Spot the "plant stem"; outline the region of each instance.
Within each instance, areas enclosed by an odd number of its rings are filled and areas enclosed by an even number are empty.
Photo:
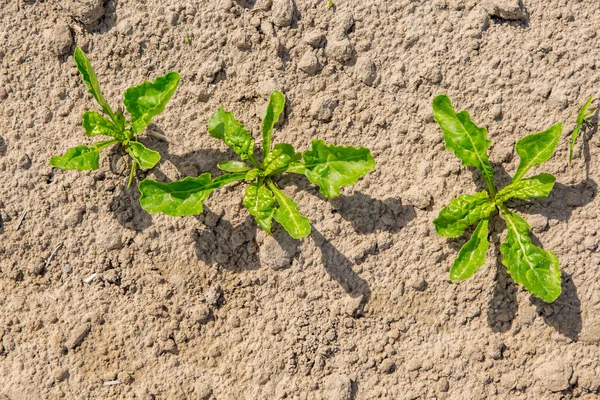
[[[249,158],[249,159],[255,166],[255,167],[259,168],[260,167],[254,155],[250,155]]]
[[[127,187],[128,190],[130,188],[132,183],[135,171],[137,164],[138,163],[134,160],[133,159],[131,171],[130,172],[129,179]]]

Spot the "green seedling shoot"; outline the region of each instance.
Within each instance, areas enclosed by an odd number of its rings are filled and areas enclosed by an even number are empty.
[[[88,89],[108,118],[96,111],[87,111],[82,115],[84,132],[89,137],[94,137],[100,135],[109,136],[110,140],[96,142],[90,145],[82,145],[71,148],[63,156],[52,156],[49,163],[56,168],[67,170],[95,170],[99,168],[99,155],[102,150],[114,144],[121,144],[126,152],[132,157],[132,163],[128,185],[130,187],[137,167],[144,169],[152,169],[160,160],[160,153],[147,148],[138,141],[138,137],[150,123],[153,117],[161,113],[178,86],[180,78],[178,72],[171,72],[158,78],[153,82],[147,81],[140,85],[128,88],[124,94],[124,104],[131,117],[128,121],[121,110],[114,112],[102,94],[96,75],[88,59],[83,51],[78,46],[74,53],[74,59],[77,67]]]
[[[209,173],[205,173],[196,178],[190,177],[169,183],[163,183],[147,179],[139,184],[141,206],[150,213],[162,213],[172,216],[194,215],[203,212],[203,203],[215,189],[234,182],[246,181],[247,185],[243,198],[243,204],[264,230],[271,234],[273,219],[283,226],[293,238],[307,237],[311,230],[310,220],[300,213],[297,203],[287,197],[277,185],[274,178],[281,173],[290,173],[303,174],[313,183],[319,186],[322,195],[331,198],[339,195],[341,186],[352,185],[375,167],[375,162],[369,149],[342,146],[328,145],[322,140],[313,140],[311,149],[298,154],[290,144],[277,144],[272,147],[271,142],[273,129],[285,107],[285,96],[279,91],[273,91],[262,122],[262,144],[263,152],[262,163],[257,160],[254,152],[255,142],[245,126],[236,120],[233,113],[225,111],[221,106],[212,116],[208,125],[210,135],[225,142],[242,159],[219,163],[218,167],[226,173],[213,179]]]
[[[487,129],[476,126],[472,121],[467,111],[455,112],[449,98],[444,95],[439,95],[433,101],[433,109],[434,117],[444,134],[446,149],[453,152],[461,160],[463,165],[478,168],[488,189],[472,195],[466,194],[452,200],[449,205],[442,209],[434,223],[437,233],[444,237],[453,238],[460,237],[468,226],[477,224],[473,234],[461,249],[450,270],[450,279],[454,282],[461,281],[471,277],[485,262],[485,257],[489,246],[488,235],[488,225],[490,216],[497,210],[506,222],[508,234],[501,246],[502,262],[513,279],[531,293],[547,302],[553,302],[561,294],[561,273],[557,256],[551,252],[534,245],[530,238],[530,225],[520,216],[507,208],[506,202],[511,199],[543,198],[549,195],[555,183],[555,176],[545,173],[523,179],[530,168],[542,164],[552,156],[562,134],[562,123],[557,123],[544,131],[526,136],[516,143],[516,152],[519,156],[520,163],[510,184],[497,191],[494,181],[494,171],[489,163],[487,151],[491,143],[487,138]]]
[[[589,118],[593,115],[596,109],[588,110],[590,106],[594,99],[591,95],[581,108],[578,114],[576,122],[576,126],[573,131],[571,135],[571,141],[569,155],[569,163],[572,163],[573,156],[573,152],[576,141],[580,132],[585,125],[591,125]]]

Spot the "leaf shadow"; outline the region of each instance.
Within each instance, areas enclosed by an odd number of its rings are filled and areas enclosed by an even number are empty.
[[[597,125],[599,109],[597,108],[594,114],[591,119],[597,122],[590,125],[582,127],[583,133],[582,137],[583,141],[583,153],[585,168],[585,174],[586,180],[589,180],[589,173],[591,158],[589,143],[593,136],[597,133],[598,125]]]
[[[545,323],[553,328],[562,335],[576,342],[582,329],[581,306],[581,302],[577,294],[577,290],[572,278],[572,275],[563,273],[562,286],[562,292],[558,299],[553,303],[549,304],[538,298],[532,295],[530,298],[530,303],[536,306],[537,313],[543,318]]]
[[[316,245],[321,251],[322,262],[325,269],[332,279],[339,283],[342,288],[351,296],[355,298],[361,298],[358,308],[354,312],[355,316],[362,315],[365,306],[368,302],[370,298],[371,292],[368,282],[355,273],[352,268],[355,265],[313,226],[310,236]]]
[[[6,142],[2,136],[0,136],[0,156],[6,156],[8,147],[7,146]]]
[[[140,194],[136,187],[132,186],[130,189],[126,189],[124,185],[123,185],[118,194],[112,198],[109,209],[114,215],[119,224],[125,228],[140,232],[150,227],[152,223],[152,218],[148,212],[141,207],[139,200]]]

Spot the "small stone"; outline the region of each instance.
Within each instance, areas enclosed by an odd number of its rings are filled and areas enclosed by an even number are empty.
[[[210,320],[210,315],[211,313],[209,307],[203,304],[197,304],[190,307],[187,311],[187,313],[192,323],[204,324]]]
[[[449,388],[449,382],[447,378],[443,377],[438,382],[438,390],[443,393],[448,392]]]
[[[328,40],[326,48],[326,52],[327,56],[340,63],[345,63],[351,59],[353,52],[353,48],[348,37],[344,37],[340,39]]]
[[[221,299],[222,294],[222,290],[220,286],[220,285],[217,284],[210,287],[210,288],[205,291],[204,295],[206,303],[213,306],[217,305]]]
[[[526,15],[521,6],[521,0],[486,0],[481,3],[483,8],[487,11],[490,16],[494,16],[502,19],[511,20],[520,20],[526,18]]]
[[[573,370],[571,365],[560,359],[555,359],[542,362],[537,366],[534,372],[535,376],[546,389],[552,392],[558,392],[566,390],[570,387],[569,381],[573,373]]]
[[[96,244],[100,247],[108,251],[113,250],[118,250],[123,248],[124,244],[123,244],[119,230],[104,229],[96,234]]]
[[[546,230],[548,226],[548,219],[544,216],[540,214],[531,214],[533,215],[528,215],[527,220],[530,224],[531,228],[534,233],[540,233]]]
[[[68,212],[63,216],[63,223],[68,227],[74,227],[81,223],[85,212],[86,210],[85,206],[82,206]]]
[[[194,85],[188,88],[188,90],[191,95],[197,98],[198,101],[202,102],[206,102],[211,99],[212,94],[211,90],[207,87],[206,87],[199,85]]]
[[[60,3],[62,9],[70,16],[86,25],[90,25],[97,21],[103,16],[105,11],[104,9],[103,0],[62,0]]]
[[[265,235],[264,240],[260,243],[259,252],[259,258],[262,264],[267,266],[274,270],[282,270],[280,269],[290,268],[293,257],[297,254],[297,244],[294,239],[284,234],[277,234],[277,239],[271,235]]]
[[[69,370],[65,368],[58,368],[54,373],[54,378],[57,382],[61,382],[66,380],[69,376]]]
[[[82,344],[85,339],[91,331],[91,327],[88,323],[77,327],[71,332],[71,335],[65,344],[66,348],[73,349]]]
[[[103,276],[104,281],[112,284],[116,284],[120,281],[120,277],[116,269],[109,269],[102,274]]]
[[[377,71],[375,63],[369,59],[363,57],[359,57],[356,63],[355,68],[355,74],[358,79],[365,84],[372,87],[377,77]]]
[[[386,374],[390,374],[394,372],[396,370],[396,366],[394,362],[388,359],[386,359],[381,362],[379,369],[382,373]]]
[[[309,112],[311,116],[315,119],[323,122],[327,122],[331,121],[335,108],[339,105],[338,100],[334,98],[325,98],[319,97],[313,101]]]
[[[30,264],[28,268],[28,274],[33,277],[39,276],[43,273],[45,265],[45,261],[43,258],[39,257],[34,257],[34,259]]]
[[[292,0],[274,0],[271,9],[272,15],[271,19],[274,24],[279,27],[284,27],[289,26],[293,22],[294,12],[294,5]]]
[[[194,390],[196,394],[198,400],[208,400],[211,396],[213,392],[213,391],[210,384],[204,381],[200,381],[195,384]]]
[[[412,372],[421,369],[422,365],[422,361],[418,359],[411,359],[406,363],[406,367],[407,371]]]
[[[491,109],[492,118],[495,120],[501,120],[503,115],[503,110],[502,105],[498,104],[495,104]]]
[[[313,75],[320,69],[320,65],[318,59],[311,51],[307,51],[301,58],[298,63],[298,67],[303,71],[309,75]]]
[[[425,210],[432,205],[432,197],[430,193],[425,189],[418,186],[414,186],[402,195],[402,200],[406,202],[409,205],[417,208],[423,210]]]
[[[116,31],[121,34],[124,35],[131,35],[133,32],[134,25],[137,21],[136,22],[134,18],[127,18],[120,20],[116,26]]]
[[[117,376],[117,380],[121,382],[121,384],[129,385],[130,384],[133,382],[133,378],[132,377],[129,373],[122,371],[120,372],[119,372]]]
[[[410,285],[414,290],[422,292],[423,291],[428,287],[428,283],[424,279],[420,279]]]
[[[243,51],[248,50],[250,49],[252,44],[249,38],[243,30],[239,29],[237,29],[231,34],[230,39],[231,43],[238,49]]]
[[[71,48],[73,44],[73,40],[72,33],[68,25],[64,23],[58,23],[54,28],[52,32],[51,41],[51,50],[55,55],[60,56],[69,53]]]
[[[303,39],[305,43],[313,47],[313,48],[317,48],[322,46],[325,38],[323,32],[320,30],[316,29],[309,32],[305,35]]]
[[[340,13],[336,13],[334,24],[337,30],[338,28],[342,33],[347,33],[351,30],[355,23],[353,16],[350,13],[344,12]]]
[[[19,158],[18,163],[19,167],[22,169],[28,169],[31,167],[32,163],[31,159],[28,154],[24,154]]]
[[[352,393],[352,381],[348,376],[344,375],[337,374],[333,374],[324,378],[324,394],[323,398],[330,400],[350,400],[353,398]]]

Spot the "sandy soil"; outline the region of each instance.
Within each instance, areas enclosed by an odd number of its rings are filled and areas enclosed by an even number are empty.
[[[568,137],[580,104],[597,91],[600,78],[600,4],[595,0],[523,0],[521,7],[514,0],[334,0],[330,9],[325,0],[169,0],[54,0],[0,0],[0,399],[490,399],[597,399],[600,386],[600,313],[597,182],[600,174],[600,140],[592,133],[578,143],[574,164],[568,167]],[[306,179],[285,176],[280,182],[313,222],[313,234],[298,242],[279,231],[268,238],[242,207],[240,187],[233,186],[212,195],[202,216],[181,218],[148,215],[139,206],[137,189],[126,190],[127,160],[117,150],[103,155],[99,171],[82,173],[52,170],[48,158],[78,144],[90,142],[81,129],[81,112],[97,108],[78,75],[71,54],[77,44],[89,54],[108,100],[116,107],[127,87],[173,70],[181,72],[181,86],[152,128],[174,139],[170,144],[151,138],[144,142],[161,152],[164,161],[145,176],[166,181],[207,171],[217,174],[216,163],[231,158],[231,151],[206,133],[207,118],[222,103],[257,135],[269,92],[279,87],[288,97],[285,120],[273,136],[304,150],[315,137],[339,144],[371,147],[378,168],[334,200],[326,201]],[[554,158],[540,168],[558,177],[551,197],[515,205],[531,224],[538,241],[558,255],[564,278],[563,295],[552,305],[542,303],[511,282],[498,260],[503,226],[499,219],[490,224],[496,230],[486,265],[469,282],[451,284],[447,272],[464,238],[450,242],[435,234],[431,220],[454,196],[481,188],[482,180],[445,149],[431,112],[431,99],[438,93],[448,93],[458,109],[468,109],[476,122],[488,127],[493,144],[490,157],[503,184],[516,169],[515,140],[563,120],[566,134]]]

